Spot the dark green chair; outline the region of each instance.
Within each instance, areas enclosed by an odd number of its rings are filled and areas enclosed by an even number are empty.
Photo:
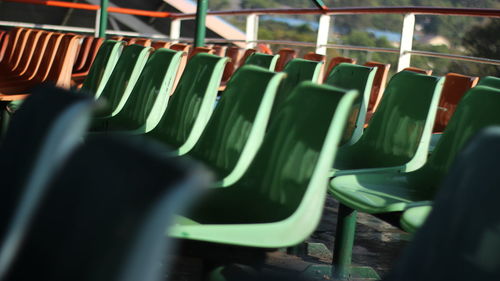
[[[191,149],[198,140],[212,113],[217,95],[217,91],[221,80],[225,65],[229,59],[205,53],[199,53],[189,60],[185,69],[164,113],[161,118],[157,126],[146,134],[146,136],[153,138],[167,145],[178,152],[175,154],[184,153]]]
[[[135,280],[152,281],[165,280],[165,272],[169,272],[166,262],[166,255],[173,255],[173,241],[165,238],[165,230],[173,221],[173,215],[186,208],[191,201],[197,198],[208,183],[192,164],[175,161],[161,156],[164,152],[156,146],[142,142],[138,144],[115,139],[103,138],[90,139],[70,157],[62,169],[47,188],[28,228],[19,234],[19,250],[13,263],[0,274],[1,279],[6,281],[35,279],[58,281]]]
[[[404,211],[405,212],[401,215],[400,224],[402,229],[408,232],[413,233],[423,225],[432,209],[432,203],[428,202],[430,203],[424,205],[410,208]]]
[[[482,77],[478,83],[477,86],[487,86],[495,88],[500,88],[500,78],[492,76],[484,76],[486,77]]]
[[[272,71],[274,71],[277,62],[279,58],[279,55],[271,55],[260,53],[252,53],[246,60],[244,64],[245,65],[254,65],[262,67]]]
[[[356,91],[348,91],[325,85],[318,85],[311,82],[305,82],[298,86],[284,104],[267,133],[260,149],[243,176],[227,188],[210,189],[187,215],[179,219],[169,232],[170,236],[184,239],[259,248],[280,248],[296,245],[304,241],[316,228],[322,215],[325,199],[328,173],[333,161],[352,104],[357,95]]]
[[[88,74],[83,82],[81,90],[89,93],[95,97],[99,96],[104,88],[119,58],[121,53],[124,46],[124,42],[120,41],[106,40],[101,46],[93,62]]]
[[[175,78],[180,64],[182,53],[167,49],[162,48],[154,52],[149,58],[136,83],[122,109],[117,115],[107,118],[103,118],[96,122],[91,130],[104,131],[119,131],[134,134],[143,134],[152,130],[158,123],[166,109]]]
[[[374,79],[376,72],[376,68],[363,66],[349,63],[341,63],[332,70],[323,83],[345,89],[352,89],[357,90],[360,94],[357,101],[354,103],[351,115],[347,124],[343,139],[341,143],[344,144],[351,145],[357,142],[361,137],[363,133],[369,101]]]
[[[372,214],[380,214],[398,212],[414,206],[427,206],[433,199],[437,190],[448,171],[457,154],[471,137],[487,126],[494,125],[500,125],[500,116],[497,111],[500,104],[500,90],[483,86],[476,86],[467,92],[462,99],[437,145],[435,149],[423,167],[411,172],[401,172],[401,171],[366,173],[338,176],[331,181],[329,192],[341,203],[339,213],[337,228],[337,235],[348,237],[344,239],[335,236],[340,241],[351,241],[348,243],[336,245],[336,249],[342,253],[350,253],[355,230],[354,224],[356,220],[356,210]],[[346,270],[347,263],[341,267]],[[341,256],[338,260],[343,260]]]
[[[317,81],[319,77],[323,63],[324,62],[312,61],[298,58],[294,58],[287,63],[283,71],[286,75],[277,92],[273,107],[272,114],[270,119],[272,123],[272,121],[277,112],[281,106],[292,92],[294,88],[302,82],[307,81]]]
[[[261,144],[266,130],[275,96],[280,83],[284,77],[284,73],[276,73],[257,66],[245,65],[233,75],[203,132],[194,146],[186,154],[204,163],[214,171],[216,179],[220,181],[220,186],[227,186],[238,180],[247,168]],[[179,154],[183,154],[180,150]]]
[[[100,109],[95,111],[94,115],[97,119],[114,116],[122,109],[137,81],[145,65],[150,53],[154,50],[151,48],[133,44],[125,48],[107,82],[101,94],[96,97],[103,105]]]
[[[498,155],[500,155],[500,127],[495,127],[484,131],[470,142],[456,160],[445,179],[436,197],[433,209],[424,225],[415,233],[413,240],[384,280],[389,281],[428,281],[453,280],[457,281],[484,280],[492,281],[500,279],[500,232],[499,228],[500,220],[500,212],[498,212],[498,201],[500,197],[500,190],[498,185],[500,179]]]
[[[83,135],[87,128],[91,115],[93,100],[86,95],[67,91],[50,86],[41,86],[35,89],[13,116],[11,124],[3,141],[0,146],[0,169],[3,175],[0,191],[0,275],[12,261],[13,255],[19,246],[17,242],[22,238],[21,234],[27,226],[36,210],[40,199],[43,195],[46,186],[53,176],[62,166],[69,154],[81,143]]]
[[[351,145],[345,145],[339,148],[338,155],[333,166],[332,176],[336,175],[366,172],[377,170],[392,170],[411,171],[419,168],[425,163],[433,125],[444,79],[408,71],[402,71],[393,76],[385,90],[382,100],[370,123],[359,140]]]

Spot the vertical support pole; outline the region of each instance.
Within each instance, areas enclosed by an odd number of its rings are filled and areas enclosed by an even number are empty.
[[[95,23],[94,36],[97,37],[99,37],[100,27],[100,22],[101,10],[99,9],[96,10]]]
[[[333,269],[332,275],[334,279],[345,280],[349,279],[351,266],[352,252],[355,234],[357,211],[350,208],[340,203],[338,213],[337,226],[333,252]]]
[[[206,21],[206,17],[208,6],[208,0],[198,0],[197,5],[196,21],[195,38],[194,46],[197,47],[202,47],[205,45],[206,25],[205,26]]]
[[[317,32],[316,52],[317,54],[326,55],[327,49],[324,45],[328,44],[328,39],[331,21],[331,16],[326,14],[322,14],[320,17],[319,21],[318,34]]]
[[[173,44],[175,44],[179,42],[181,27],[181,20],[179,19],[174,19],[171,21],[170,28],[170,39]]]
[[[415,15],[410,13],[404,15],[403,24],[401,36],[398,65],[397,70],[399,72],[405,68],[410,66],[411,55],[412,54],[408,52],[412,50],[413,37],[415,24]]]
[[[107,24],[108,18],[108,12],[109,0],[101,0],[99,20],[99,37],[104,38],[106,37]]]
[[[259,19],[259,16],[256,14],[249,14],[246,19],[246,48],[248,49],[255,48],[257,44],[256,40],[258,40]]]

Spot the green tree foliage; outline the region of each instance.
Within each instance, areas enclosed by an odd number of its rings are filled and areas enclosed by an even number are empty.
[[[209,9],[213,11],[223,10],[228,9],[230,5],[230,1],[228,0],[210,0],[209,2],[208,0]]]

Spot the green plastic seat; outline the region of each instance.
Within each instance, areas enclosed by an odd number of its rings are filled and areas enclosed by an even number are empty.
[[[425,163],[433,125],[444,79],[408,71],[403,71],[394,75],[386,88],[380,104],[370,123],[358,141],[351,145],[345,145],[340,148],[335,162],[333,166],[332,176],[337,175],[388,169],[393,170],[411,171],[419,168]]]
[[[225,65],[229,59],[205,53],[199,53],[189,60],[181,77],[179,83],[170,99],[169,103],[157,126],[146,134],[146,136],[153,138],[167,145],[172,149],[176,151],[175,154],[183,154],[192,148],[199,138],[209,119],[213,111],[219,85],[221,80]]]
[[[97,98],[101,93],[109,78],[116,64],[124,46],[124,43],[120,41],[106,40],[101,46],[90,69],[88,74],[83,82],[81,89],[83,91],[89,92],[92,95]]]
[[[413,207],[406,210],[401,217],[400,224],[403,229],[408,232],[413,233],[423,225],[432,209],[431,204],[423,206]]]
[[[495,88],[500,88],[500,78],[492,76],[487,76],[482,78],[481,78],[478,83],[477,86],[487,86]]]
[[[356,89],[360,94],[357,101],[354,103],[351,115],[341,144],[353,144],[358,141],[363,133],[367,110],[374,79],[376,72],[376,68],[363,66],[349,63],[340,63],[329,74],[324,83],[334,86],[346,89]]]
[[[428,281],[453,280],[458,281],[481,280],[500,280],[500,242],[498,200],[500,196],[500,190],[498,186],[500,179],[498,155],[500,155],[500,127],[495,127],[483,131],[469,143],[454,163],[442,185],[434,203],[433,209],[424,225],[416,232],[411,243],[399,258],[391,271],[386,275],[385,281]]]
[[[298,58],[294,58],[288,62],[283,70],[286,75],[278,90],[273,107],[272,115],[270,119],[273,120],[277,112],[281,106],[292,92],[295,87],[304,81],[317,81],[320,74],[323,63],[324,62],[312,61]]]
[[[118,131],[136,134],[142,134],[150,131],[157,125],[167,106],[175,77],[179,68],[182,52],[178,52],[168,49],[159,49],[150,56],[140,75],[138,80],[123,107],[121,111],[115,116],[108,118],[103,118],[99,125],[95,125],[94,129],[101,131]]]
[[[187,151],[188,155],[202,162],[214,171],[216,179],[220,181],[220,186],[226,186],[236,181],[244,173],[258,149],[264,137],[276,93],[280,83],[284,79],[285,73],[277,73],[252,65],[245,65],[233,75],[215,109],[213,114],[198,140],[191,150]]]
[[[334,158],[351,105],[357,95],[355,91],[346,91],[335,87],[304,82],[297,87],[283,106],[268,132],[261,147],[245,174],[229,188],[210,189],[187,215],[178,219],[177,224],[168,231],[169,235],[178,238],[260,248],[278,248],[300,244],[314,231],[320,220],[325,200],[328,172]]]
[[[500,104],[500,90],[483,86],[476,86],[467,92],[458,105],[456,110],[435,149],[423,167],[411,172],[394,171],[365,173],[339,176],[332,179],[329,189],[330,193],[341,203],[341,208],[352,214],[349,218],[339,216],[337,231],[341,231],[343,225],[348,225],[355,220],[355,211],[360,211],[373,214],[399,212],[414,206],[429,205],[433,199],[441,181],[447,173],[457,154],[471,137],[485,127],[492,125],[500,125],[500,116],[497,111]],[[349,237],[354,238],[354,227],[347,232]],[[352,244],[342,246],[338,249],[352,248]]]
[[[254,65],[262,67],[272,71],[274,71],[277,62],[279,58],[279,55],[271,55],[260,53],[252,53],[246,60],[244,64],[245,65]]]
[[[101,118],[115,116],[122,109],[137,81],[145,65],[150,53],[154,50],[150,47],[146,47],[139,45],[132,44],[124,49],[104,88],[99,96],[97,97],[98,101],[103,102],[104,106],[95,112],[94,117]]]

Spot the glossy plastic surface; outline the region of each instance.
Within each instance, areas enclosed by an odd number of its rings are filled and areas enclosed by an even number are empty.
[[[377,69],[372,87],[372,91],[370,95],[370,99],[368,105],[366,118],[365,123],[368,123],[373,115],[379,104],[386,86],[387,82],[388,75],[390,68],[391,64],[387,64],[371,61],[369,61],[362,65],[369,67],[376,67]]]
[[[352,111],[341,142],[343,144],[353,144],[360,139],[363,132],[370,95],[374,79],[376,72],[376,68],[362,66],[348,63],[340,63],[329,74],[324,83],[330,85],[349,90],[353,89],[360,93],[353,105]]]
[[[432,69],[426,70],[428,69],[423,69],[415,67],[409,67],[402,69],[405,71],[409,71],[418,73],[428,75],[432,75],[433,70]]]
[[[414,207],[405,210],[401,218],[400,223],[402,228],[406,231],[412,233],[416,232],[425,222],[428,216],[432,209],[432,206],[430,205]]]
[[[480,86],[487,86],[495,88],[500,88],[500,78],[492,76],[485,76],[480,79],[477,85]]]
[[[212,48],[206,47],[196,47],[189,53],[188,58],[188,60],[192,58],[195,55],[199,53],[205,53],[214,54],[214,50]]]
[[[101,93],[109,78],[120,56],[123,46],[123,42],[110,40],[106,40],[101,46],[97,54],[86,78],[85,79],[81,88],[81,91],[85,91],[97,98]]]
[[[262,67],[269,70],[274,71],[278,58],[279,60],[279,55],[271,55],[260,53],[253,53],[245,60],[245,64],[243,65],[254,65]]]
[[[221,58],[214,55],[206,54],[202,53],[195,56],[189,61],[177,87],[173,95],[170,100],[166,110],[156,127],[146,135],[156,139],[166,144],[173,149],[175,149],[177,154],[184,153],[191,148],[198,139],[213,111],[218,88],[227,58]]]
[[[279,58],[276,64],[275,71],[279,72],[283,70],[286,66],[292,59],[296,58],[297,54],[296,54],[295,50],[288,48],[283,48],[278,51]]]
[[[182,218],[169,232],[171,236],[188,239],[253,247],[276,248],[295,245],[305,240],[315,229],[319,222],[323,209],[325,197],[326,178],[334,157],[352,103],[356,94],[326,85],[316,85],[309,82],[305,82],[296,88],[278,114],[277,120],[270,128],[258,153],[243,177],[226,189],[211,189],[188,215],[188,219]]]
[[[98,97],[98,100],[105,102],[105,107],[95,113],[95,116],[100,117],[106,117],[115,116],[123,107],[138,79],[141,72],[145,65],[152,48],[133,44],[125,48],[107,82],[102,92]]]
[[[119,131],[128,131],[128,133],[141,134],[151,131],[157,125],[167,106],[173,84],[179,65],[182,53],[167,49],[162,48],[154,52],[149,58],[140,76],[122,110],[116,115],[104,121],[106,124],[106,130]]]
[[[325,72],[324,80],[325,80],[329,77],[330,73],[335,67],[341,63],[343,63],[356,64],[357,60],[356,58],[342,57],[333,57],[329,62]]]
[[[230,59],[225,68],[222,80],[223,82],[227,82],[235,71],[241,60],[243,56],[243,50],[240,48],[236,46],[232,46],[227,48],[225,56],[229,58]]]

